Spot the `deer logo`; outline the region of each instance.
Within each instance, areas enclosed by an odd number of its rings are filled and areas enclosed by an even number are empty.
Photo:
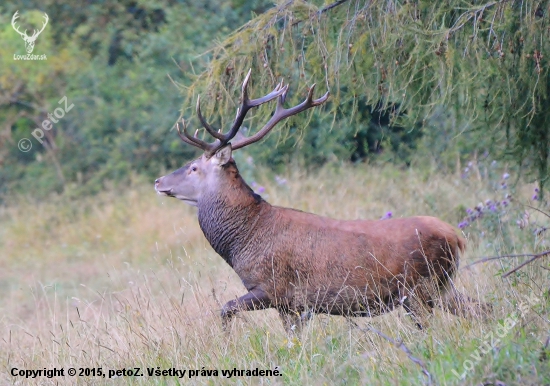
[[[49,19],[48,15],[44,12],[44,22],[40,30],[35,29],[32,36],[27,36],[27,29],[23,32],[20,31],[16,24],[16,21],[19,16],[17,10],[12,18],[11,24],[15,31],[20,34],[24,41],[25,41],[25,45],[27,53],[30,54],[33,52],[35,44],[36,39],[45,28],[48,23]]]

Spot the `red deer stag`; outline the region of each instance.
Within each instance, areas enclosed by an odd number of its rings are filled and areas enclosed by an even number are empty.
[[[178,133],[183,141],[204,150],[203,155],[170,174],[155,180],[155,188],[159,194],[177,198],[198,208],[198,221],[205,236],[215,251],[237,272],[248,292],[239,298],[226,303],[221,312],[224,327],[238,311],[277,308],[287,331],[300,327],[305,315],[316,313],[350,316],[376,316],[403,305],[421,329],[419,313],[426,315],[437,304],[454,314],[466,312],[465,299],[453,287],[450,281],[458,266],[458,253],[464,251],[466,241],[457,235],[452,226],[436,218],[424,216],[373,221],[367,220],[342,221],[269,204],[251,189],[242,178],[231,152],[260,140],[281,120],[326,102],[329,93],[318,99],[313,99],[314,84],[303,102],[289,109],[282,107],[289,87],[281,82],[265,97],[250,100],[247,92],[250,70],[242,86],[242,102],[232,126],[225,135],[210,126],[201,114],[199,97],[196,109],[201,124],[216,141],[209,143],[188,133],[183,121],[183,135],[178,125]],[[241,136],[232,143],[249,109],[275,99],[277,104],[274,114],[263,128],[250,137]]]

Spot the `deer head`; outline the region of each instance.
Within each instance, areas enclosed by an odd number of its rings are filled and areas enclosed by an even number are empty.
[[[17,10],[12,18],[11,24],[15,31],[20,34],[25,42],[26,50],[29,55],[33,51],[35,44],[37,38],[44,29],[48,22],[49,18],[47,14],[44,14],[44,22],[42,27],[39,31],[35,29],[33,35],[29,37],[26,32],[27,30],[24,32],[19,31],[19,29],[16,25],[16,21],[19,16]]]
[[[323,103],[328,99],[329,91],[319,99],[313,99],[315,84],[310,87],[307,98],[301,103],[291,108],[284,108],[283,106],[289,87],[281,82],[268,94],[258,99],[249,99],[247,89],[251,71],[250,69],[242,85],[242,101],[232,125],[225,135],[208,124],[202,115],[200,107],[200,96],[197,101],[196,109],[199,120],[205,129],[215,140],[209,143],[197,138],[197,131],[193,137],[188,133],[186,123],[182,120],[182,132],[178,123],[176,126],[180,137],[184,142],[199,148],[204,151],[203,155],[170,174],[155,180],[155,188],[159,194],[174,197],[195,206],[205,192],[221,188],[221,181],[228,173],[226,166],[232,159],[232,151],[242,148],[260,140],[275,127],[277,123],[291,116]],[[248,111],[252,108],[276,99],[277,97],[277,105],[274,113],[265,126],[255,134],[249,137],[241,135],[234,143],[229,142],[235,138],[241,126]]]

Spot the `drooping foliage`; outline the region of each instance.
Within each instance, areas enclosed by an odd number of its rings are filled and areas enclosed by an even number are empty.
[[[365,114],[388,117],[408,134],[416,131],[437,139],[432,141],[438,148],[433,150],[435,154],[448,151],[445,142],[459,135],[462,146],[449,159],[468,153],[486,152],[515,161],[531,180],[536,180],[542,189],[549,176],[550,148],[549,70],[547,57],[550,50],[549,1],[410,1],[376,0],[338,1],[329,5],[320,1],[297,1],[283,1],[237,30],[213,49],[213,61],[188,90],[183,110],[190,109],[196,93],[205,89],[209,103],[203,108],[212,114],[220,110],[222,126],[228,125],[242,77],[248,68],[253,68],[256,94],[266,90],[281,77],[292,83],[293,98],[287,103],[295,103],[304,96],[308,85],[316,81],[322,93],[327,87],[332,93],[330,107],[303,132],[305,146],[314,146],[330,129],[333,142],[328,149],[336,151],[340,143],[356,154],[362,146],[360,141],[369,131]],[[311,116],[296,118],[277,140],[284,143],[288,134],[312,120]],[[401,136],[392,144],[407,143]]]

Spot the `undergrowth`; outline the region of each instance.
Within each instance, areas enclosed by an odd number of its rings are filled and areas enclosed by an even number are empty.
[[[484,256],[499,254],[534,253],[548,248],[548,235],[539,229],[549,226],[548,207],[533,198],[533,184],[501,188],[500,181],[506,172],[494,165],[494,174],[440,175],[436,168],[421,170],[387,167],[331,165],[311,175],[291,166],[287,175],[273,175],[270,171],[253,166],[253,161],[239,163],[248,182],[269,202],[342,219],[399,217],[422,214],[436,216],[460,228],[469,241],[454,285],[471,297],[492,304],[494,312],[485,320],[458,318],[436,310],[427,329],[419,331],[401,309],[374,319],[356,318],[351,323],[341,317],[315,315],[299,340],[287,337],[275,310],[240,313],[228,333],[222,331],[219,315],[221,304],[243,294],[245,290],[236,274],[211,249],[198,227],[195,210],[176,200],[155,195],[152,184],[138,184],[124,191],[107,191],[95,197],[71,200],[62,196],[38,203],[21,195],[0,209],[0,382],[4,384],[112,384],[107,371],[140,368],[143,376],[117,376],[117,384],[339,384],[411,385],[429,383],[428,378],[411,356],[423,362],[434,384],[536,385],[550,383],[550,365],[548,345],[548,294],[550,279],[548,259],[541,259],[502,280],[501,275],[521,262],[522,258],[500,259],[468,266]],[[12,369],[47,369],[56,368],[101,368],[106,377],[94,376],[27,379],[11,376]],[[280,376],[222,378],[221,370],[255,370],[280,370]],[[147,376],[147,369],[177,369],[197,371],[193,377]],[[372,331],[371,327],[382,332],[410,350],[410,354]],[[218,370],[218,376],[206,375],[206,370]],[[490,207],[497,199],[500,203],[496,211]],[[472,210],[483,214],[471,220]]]

